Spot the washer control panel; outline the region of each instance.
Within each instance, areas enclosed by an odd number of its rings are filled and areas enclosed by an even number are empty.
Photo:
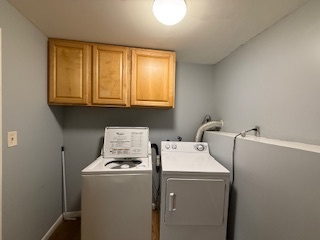
[[[190,153],[209,152],[208,145],[208,143],[204,142],[180,142],[166,141],[162,141],[161,144],[161,152],[186,152]]]
[[[103,154],[104,158],[127,158],[132,157],[130,158],[148,157],[149,151],[148,153],[149,141],[149,128],[145,127],[106,127],[105,130],[104,145],[103,150],[104,148]]]

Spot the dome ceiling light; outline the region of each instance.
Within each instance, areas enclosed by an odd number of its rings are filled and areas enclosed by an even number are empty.
[[[184,17],[187,11],[186,4],[184,0],[154,0],[153,7],[153,13],[157,20],[163,24],[166,25],[174,25],[181,21]]]

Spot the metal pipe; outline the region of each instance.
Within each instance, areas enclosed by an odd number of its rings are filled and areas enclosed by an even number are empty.
[[[66,185],[66,181],[65,164],[64,148],[62,145],[61,150],[62,167],[62,171],[63,189],[63,216],[64,220],[76,220],[76,218],[73,218],[67,217],[67,200]]]
[[[195,141],[196,142],[201,142],[202,140],[204,131],[212,129],[220,130],[223,126],[223,121],[221,120],[213,120],[201,125],[198,129],[196,134]]]

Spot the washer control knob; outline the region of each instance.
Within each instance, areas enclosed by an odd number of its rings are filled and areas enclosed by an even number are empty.
[[[199,151],[203,151],[205,149],[204,145],[200,144],[199,143],[196,147],[197,150]]]
[[[165,146],[166,149],[169,149],[170,147],[169,143],[168,145],[167,143]]]
[[[172,144],[172,149],[177,149],[177,145],[176,144]]]

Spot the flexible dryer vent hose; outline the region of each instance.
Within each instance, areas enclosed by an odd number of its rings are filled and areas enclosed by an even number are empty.
[[[223,121],[221,120],[213,120],[215,121],[210,121],[204,124],[203,124],[198,128],[195,139],[195,142],[201,142],[203,137],[203,133],[208,130],[212,129],[219,130],[223,127]]]

